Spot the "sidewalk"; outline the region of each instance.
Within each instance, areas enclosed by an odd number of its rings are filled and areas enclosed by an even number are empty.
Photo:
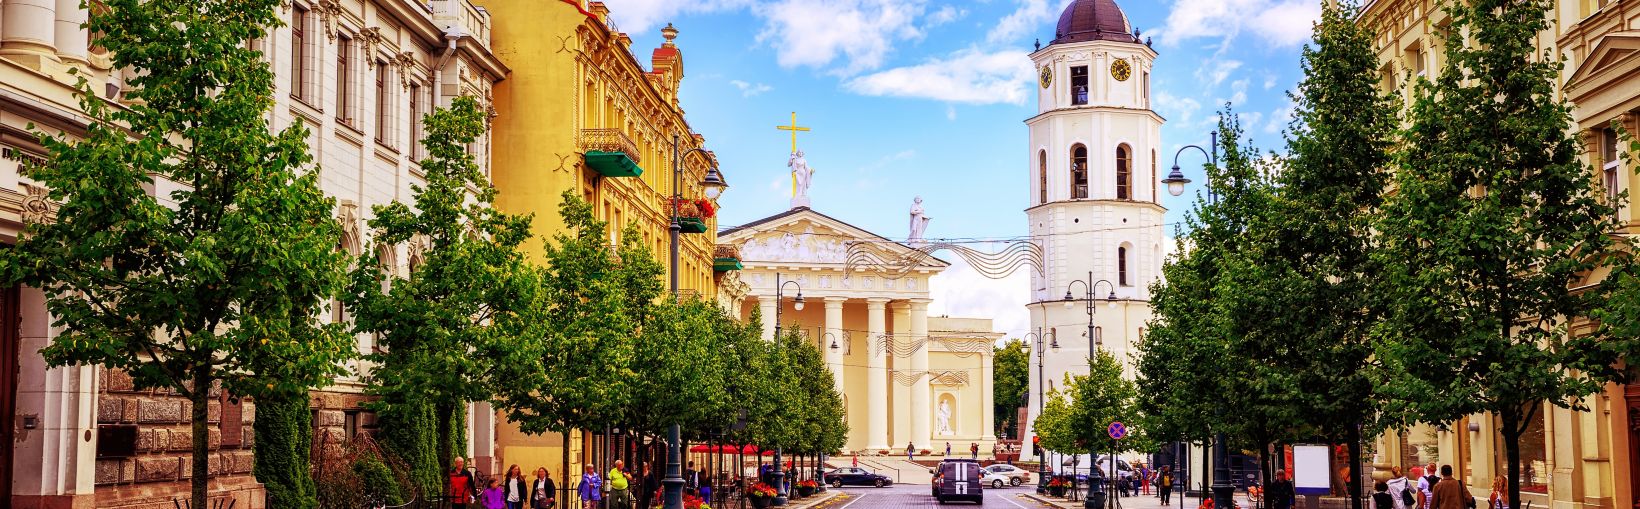
[[[1181,498],[1175,493],[1170,499],[1171,503],[1164,506],[1158,497],[1153,495],[1138,495],[1117,498],[1118,509],[1180,509]],[[1033,490],[1028,490],[1020,495],[1024,497],[1059,509],[1084,509],[1082,497],[1075,501],[1071,501],[1067,498],[1055,497],[1044,494],[1038,494]],[[1183,509],[1197,509],[1201,503],[1200,498],[1190,497],[1183,497]],[[1244,493],[1238,493],[1236,497],[1237,505],[1244,508],[1254,507]]]
[[[788,500],[787,504],[778,508],[779,509],[815,509],[823,507],[832,502],[847,499],[847,495],[841,490],[833,489],[829,489],[824,492],[799,500]],[[769,509],[777,509],[772,507]]]

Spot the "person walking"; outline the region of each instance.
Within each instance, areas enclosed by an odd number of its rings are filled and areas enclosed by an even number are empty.
[[[1294,505],[1296,493],[1294,484],[1287,477],[1285,470],[1277,471],[1276,478],[1265,490],[1265,497],[1272,509],[1291,509]]]
[[[1489,509],[1508,509],[1508,498],[1506,482],[1506,478],[1502,476],[1496,476],[1493,480],[1489,497]]]
[[[503,494],[505,509],[523,509],[525,503],[528,499],[527,493],[528,483],[518,465],[514,464],[508,468],[502,482]]]
[[[578,494],[582,502],[582,509],[598,509],[598,506],[602,499],[602,487],[603,481],[598,475],[593,465],[585,463],[583,476],[578,487]]]
[[[1162,505],[1166,506],[1169,502],[1174,482],[1174,475],[1170,466],[1164,465],[1157,475],[1157,484],[1158,492]]]
[[[489,481],[488,486],[480,495],[481,507],[484,509],[505,509],[503,498],[502,479],[492,477]]]
[[[471,472],[466,469],[464,459],[456,456],[452,461],[452,469],[449,473],[445,493],[446,498],[450,500],[452,509],[466,509],[473,501],[480,489]]]
[[[1375,491],[1372,496],[1373,509],[1394,509],[1396,505],[1395,498],[1389,492],[1389,486],[1385,481],[1380,481],[1375,484]]]
[[[1391,497],[1396,509],[1412,509],[1416,502],[1412,481],[1407,478],[1400,467],[1391,467],[1392,478],[1386,482],[1387,490]]]
[[[915,452],[914,443],[908,442],[906,449],[906,453],[908,458],[908,462],[914,462],[914,454]]]
[[[1430,463],[1423,470],[1418,484],[1418,488],[1420,496],[1419,501],[1419,509],[1432,509],[1434,505],[1433,489],[1441,479],[1437,474],[1437,467],[1435,463]]]
[[[615,460],[613,467],[607,475],[607,485],[609,489],[609,509],[632,509],[629,490],[631,478],[623,469],[624,465],[624,460]]]
[[[531,485],[530,498],[533,509],[553,509],[555,505],[556,487],[547,469],[539,467],[535,472],[535,478]]]
[[[972,459],[976,460],[978,459],[979,447],[977,443],[971,443],[970,450]]]
[[[643,461],[641,465],[638,481],[640,485],[638,497],[639,507],[643,509],[649,509],[661,505],[658,493],[660,489],[660,477],[659,472],[653,471],[650,461]]]
[[[1434,507],[1445,509],[1469,509],[1474,502],[1474,497],[1462,483],[1453,477],[1453,470],[1451,465],[1442,465],[1440,471],[1441,479],[1432,490],[1433,503]]]

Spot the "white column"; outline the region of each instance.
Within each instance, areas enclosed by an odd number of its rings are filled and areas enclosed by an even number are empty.
[[[758,297],[758,303],[761,317],[763,333],[763,339],[767,341],[773,341],[775,337],[775,324],[778,303],[773,296],[764,295]]]
[[[995,441],[996,437],[995,428],[995,400],[996,396],[994,390],[994,352],[990,348],[982,351],[981,360],[982,379],[981,383],[982,397],[982,440]]]
[[[54,51],[57,0],[3,0],[3,8],[0,8],[0,53],[11,55],[26,55],[44,57],[55,60],[56,56]]]
[[[59,58],[63,60],[84,63],[88,62],[89,35],[86,29],[82,26],[87,20],[87,10],[80,6],[80,0],[56,0],[55,46]]]
[[[888,440],[888,418],[887,393],[889,381],[887,356],[889,352],[879,346],[882,339],[886,334],[886,309],[887,299],[873,298],[867,300],[868,318],[868,336],[865,345],[868,355],[867,440],[868,450],[878,451],[890,448]]]
[[[13,495],[37,499],[47,498],[77,500],[87,503],[94,492],[95,457],[96,445],[94,440],[96,427],[96,368],[90,366],[48,367],[36,352],[50,344],[57,332],[50,326],[51,316],[45,311],[44,296],[40,289],[24,287],[20,290],[19,363],[16,406],[18,432],[16,444],[10,444],[14,452]]]
[[[930,419],[932,411],[929,378],[926,374],[928,367],[928,320],[927,311],[929,299],[912,299],[909,304],[910,326],[910,341],[919,346],[912,352],[910,362],[912,371],[919,376],[910,391],[911,417],[911,439],[932,450]]]
[[[843,357],[845,346],[841,344],[845,341],[843,329],[843,307],[847,297],[824,297],[825,316],[825,332],[831,336],[822,335],[820,346],[826,354],[826,362],[833,375],[835,389],[840,394],[845,393]],[[837,349],[829,348],[834,342],[838,344]]]

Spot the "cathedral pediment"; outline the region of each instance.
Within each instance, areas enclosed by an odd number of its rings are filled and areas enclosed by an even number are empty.
[[[841,268],[847,264],[850,250],[868,249],[881,255],[899,257],[913,254],[915,250],[900,242],[894,241],[805,207],[800,207],[777,215],[755,221],[719,234],[719,243],[739,246],[742,261],[762,265],[788,263],[831,265]],[[943,270],[949,263],[932,258],[917,269],[936,271]]]

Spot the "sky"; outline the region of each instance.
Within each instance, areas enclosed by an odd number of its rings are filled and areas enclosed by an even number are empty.
[[[647,65],[650,51],[663,42],[659,30],[671,22],[678,30],[685,71],[680,101],[693,130],[704,135],[731,187],[720,198],[720,230],[785,211],[790,208],[789,134],[774,127],[788,124],[794,111],[798,125],[811,128],[796,141],[815,173],[809,194],[814,209],[892,239],[905,239],[912,200],[920,195],[931,222],[925,236],[930,239],[1005,239],[1025,236],[1030,160],[1025,120],[1036,113],[1033,66],[1027,55],[1036,39],[1048,43],[1067,0],[604,0],[618,29],[632,35],[634,53]],[[1153,71],[1153,107],[1166,120],[1162,132],[1164,157],[1189,144],[1204,144],[1226,102],[1232,103],[1254,145],[1279,150],[1293,105],[1287,93],[1300,79],[1300,52],[1320,11],[1320,0],[1116,0],[1159,54]],[[1022,270],[1003,280],[985,278],[947,251],[935,255],[958,263],[931,282],[931,315],[993,318],[994,328],[1016,338],[1027,329],[1028,273]],[[1180,221],[1201,181],[1201,155],[1190,152],[1179,159],[1188,177],[1197,182],[1184,197],[1163,199],[1170,223]]]

